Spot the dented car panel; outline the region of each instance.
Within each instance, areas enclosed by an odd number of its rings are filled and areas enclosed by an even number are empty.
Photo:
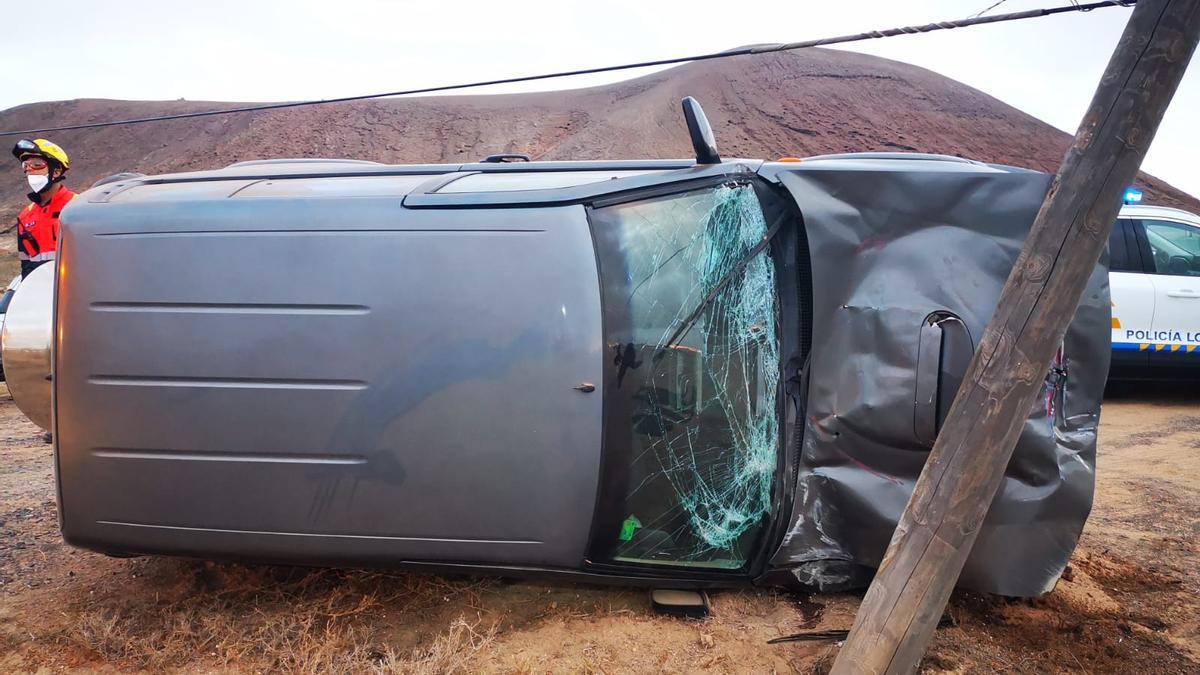
[[[934,428],[946,414],[969,358],[990,317],[1047,188],[1049,176],[1030,173],[951,172],[920,170],[885,172],[829,161],[824,169],[781,172],[776,176],[801,207],[812,262],[813,346],[805,375],[808,383],[801,457],[790,529],[771,561],[772,568],[789,571],[804,583],[829,590],[862,584],[882,557],[934,440]],[[1096,430],[1109,352],[1102,334],[1110,321],[1106,264],[1096,265],[1059,357],[1048,372],[1044,393],[1030,415],[975,546],[959,580],[960,586],[1012,596],[1038,595],[1049,590],[1065,566],[1090,511],[1094,481]]]
[[[941,157],[876,155],[786,163],[734,160],[703,166],[677,161],[392,166],[340,162],[247,163],[221,171],[135,178],[98,187],[64,211],[53,360],[54,420],[63,534],[71,544],[108,552],[169,554],[314,564],[411,566],[578,575],[678,586],[783,583],[829,588],[860,583],[879,560],[1047,186],[1045,175]],[[1090,509],[1096,426],[1108,352],[1106,269],[1099,265],[982,533],[961,584],[1011,595],[1037,595],[1058,577]]]

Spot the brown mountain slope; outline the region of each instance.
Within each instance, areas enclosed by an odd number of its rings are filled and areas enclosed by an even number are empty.
[[[691,153],[679,108],[680,97],[694,95],[705,105],[724,156],[770,158],[851,151],[892,150],[943,153],[1049,171],[1056,169],[1070,140],[1069,135],[968,86],[920,68],[875,57],[834,50],[811,50],[692,64],[616,84],[573,91],[494,96],[433,97],[374,101],[59,133],[51,136],[71,154],[74,166],[69,183],[78,190],[105,176],[122,171],[157,173],[218,167],[240,160],[276,157],[349,157],[392,163],[469,162],[497,152],[524,152],[538,159],[593,159],[686,157]],[[0,129],[16,129],[209,109],[231,105],[211,102],[144,102],[79,100],[26,105],[0,112]],[[1143,173],[1149,202],[1200,210],[1200,201]],[[14,166],[0,189],[0,212],[6,220],[24,203],[22,181]],[[5,147],[16,139],[0,137]]]

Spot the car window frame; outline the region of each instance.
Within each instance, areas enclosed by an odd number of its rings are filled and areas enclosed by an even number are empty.
[[[605,559],[601,554],[605,548],[601,542],[601,532],[613,529],[603,527],[606,513],[612,508],[611,495],[604,495],[604,486],[612,469],[609,463],[615,458],[609,455],[606,446],[602,450],[602,466],[598,479],[597,502],[589,534],[584,569],[595,572],[657,578],[668,574],[671,578],[711,581],[734,579],[753,579],[763,573],[783,534],[791,507],[791,499],[783,496],[789,489],[789,478],[792,474],[786,425],[789,420],[785,412],[784,384],[782,374],[775,407],[781,426],[778,461],[773,481],[770,513],[758,536],[757,550],[748,556],[741,567],[732,569],[651,564]],[[647,185],[635,190],[623,191],[584,201],[595,247],[596,225],[592,211],[613,206],[681,195],[733,182],[746,184],[754,188],[761,208],[769,219],[787,217],[790,222],[800,223],[793,201],[781,199],[761,176],[739,170],[707,173],[701,177]],[[792,282],[776,277],[777,292],[781,294],[790,291],[799,292]],[[781,354],[796,340],[781,326]],[[769,246],[764,252],[779,264],[777,247]],[[604,402],[605,425],[608,421],[608,401]],[[811,291],[806,289],[805,302],[811,304]],[[604,334],[608,334],[608,315],[606,311]],[[597,248],[597,270],[601,269]]]
[[[1111,249],[1112,237],[1109,238],[1109,272],[1136,273],[1145,273],[1145,262],[1136,239],[1132,234],[1133,219],[1125,216],[1119,216],[1113,226],[1124,246],[1125,258],[1127,269],[1118,269],[1113,266],[1114,255]]]

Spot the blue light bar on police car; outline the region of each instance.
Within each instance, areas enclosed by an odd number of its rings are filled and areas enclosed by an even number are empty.
[[[1130,187],[1125,190],[1123,197],[1123,204],[1136,204],[1141,202],[1144,194],[1140,190]]]

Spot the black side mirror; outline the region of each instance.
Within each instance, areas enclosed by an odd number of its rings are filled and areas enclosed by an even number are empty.
[[[705,114],[698,101],[689,95],[682,100],[683,111],[696,158],[697,164],[717,164],[722,161],[717,150],[714,134]]]

